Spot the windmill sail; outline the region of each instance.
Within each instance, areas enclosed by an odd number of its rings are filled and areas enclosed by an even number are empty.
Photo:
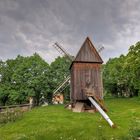
[[[67,76],[61,84],[54,90],[53,95],[54,95],[59,91],[63,92],[62,91],[70,84],[70,76],[71,75]],[[66,56],[70,61],[74,61],[73,60],[70,54],[66,52],[66,51],[61,45],[56,42],[57,43],[53,43],[55,44],[53,45],[57,51],[61,54]]]
[[[70,76],[69,76],[63,81],[65,82],[63,82],[55,89],[53,93],[54,95],[59,91],[61,90],[62,91],[66,88],[67,84],[68,86],[70,81]]]
[[[60,54],[65,54],[63,55],[67,56],[68,59],[72,61],[73,60],[70,54],[66,52],[66,51],[61,45],[56,42],[54,45],[53,45]]]

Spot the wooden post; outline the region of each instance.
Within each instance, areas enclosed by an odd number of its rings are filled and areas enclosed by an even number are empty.
[[[91,102],[96,108],[99,112],[109,124],[110,126],[114,128],[115,126],[113,122],[111,121],[109,117],[101,108],[92,97],[88,97],[88,98]]]
[[[34,108],[33,107],[33,100],[34,102],[33,97],[29,97],[29,99],[30,109]]]

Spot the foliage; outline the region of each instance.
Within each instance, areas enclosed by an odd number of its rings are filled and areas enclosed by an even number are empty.
[[[42,140],[75,140],[73,139],[80,140],[97,140],[102,139],[113,140],[120,140],[120,137],[126,136],[129,134],[131,126],[132,126],[131,122],[134,116],[138,120],[136,121],[140,121],[140,117],[139,119],[140,113],[140,103],[138,99],[136,98],[113,98],[111,99],[107,99],[105,100],[106,106],[107,106],[109,111],[108,114],[113,122],[117,125],[117,128],[111,128],[107,122],[103,119],[99,113],[75,113],[71,111],[64,108],[64,106],[60,105],[51,105],[46,107],[42,107],[36,108],[32,110],[29,112],[24,113],[22,119],[18,120],[17,121],[13,123],[9,123],[1,127],[0,128],[0,132],[1,140],[14,140],[19,139]],[[138,125],[137,128],[140,128],[140,125]],[[129,136],[127,140],[129,140]]]
[[[50,68],[50,74],[49,79],[50,79],[49,83],[51,86],[51,92],[53,92],[66,78],[66,77],[70,75],[69,67],[70,67],[71,62],[65,55],[64,57],[60,57],[56,58],[54,62],[51,63]],[[68,97],[70,93],[69,87],[67,87],[64,92],[63,90],[62,93],[66,93],[64,95],[66,100],[68,98],[69,100],[69,97]]]
[[[28,97],[30,96],[34,96],[36,100],[37,105],[39,104],[39,100],[41,97],[41,93],[45,94],[49,91],[46,91],[49,89],[48,80],[48,74],[49,66],[39,55],[35,53],[33,56],[27,57],[18,56],[16,59],[12,60],[7,60],[1,68],[1,72],[0,91],[0,101],[2,105],[9,104],[18,104],[23,103],[28,101]]]
[[[128,136],[133,140],[137,139],[139,137],[140,139],[140,120],[139,120],[135,118],[134,122],[133,120],[132,123],[129,129],[129,135]]]
[[[125,56],[122,55],[118,58],[109,59],[109,60],[103,67],[103,76],[104,86],[107,93],[110,93],[115,96],[128,97],[138,96],[138,93],[140,93],[140,55],[140,42],[139,42],[135,45],[131,46],[127,55]]]
[[[47,77],[49,69],[49,65],[37,54],[34,54],[34,55],[30,57],[26,57],[23,62],[15,71],[12,77],[13,82],[14,80],[15,86],[16,88],[20,89],[20,95],[23,95],[34,96],[36,100],[36,103],[38,106],[39,102],[39,101],[42,95],[41,93],[43,93],[44,96],[48,91],[47,91],[49,88],[48,81],[48,77]]]
[[[16,59],[11,59],[4,62],[0,60],[0,105],[17,104],[25,103],[28,102],[30,96],[34,97],[37,106],[38,104],[39,106],[42,96],[43,96],[49,100],[51,103],[52,94],[54,90],[66,77],[69,73],[69,67],[71,62],[65,56],[56,58],[54,62],[50,63],[52,64],[50,65],[46,62],[36,53],[32,56],[28,57],[19,56],[18,55]],[[66,89],[68,96],[69,90],[69,88]]]
[[[18,108],[13,110],[11,110],[8,108],[6,108],[4,112],[0,112],[0,125],[3,124],[10,122],[15,122],[15,121],[23,116],[23,112],[19,109]]]
[[[120,137],[120,139],[125,140],[129,140],[127,139],[132,140],[138,140],[136,139],[140,138],[140,122],[139,118],[135,117],[134,116],[130,126],[129,127],[129,131],[127,135],[125,136]]]
[[[28,102],[30,96],[34,97],[37,106],[38,106],[43,95],[50,103],[52,100],[52,94],[55,89],[59,86],[70,73],[69,69],[71,62],[66,56],[56,58],[50,65],[46,62],[36,53],[32,56],[25,57],[18,55],[16,59],[10,59],[4,62],[1,59],[0,64],[0,105],[19,104]],[[129,50],[128,54],[126,56],[122,55],[118,58],[114,58],[110,59],[103,67],[103,78],[105,90],[106,93],[118,97],[129,97],[138,96],[140,93],[140,41],[136,45],[132,45]],[[64,93],[65,97],[69,100],[70,87],[66,87],[65,91],[61,92]]]

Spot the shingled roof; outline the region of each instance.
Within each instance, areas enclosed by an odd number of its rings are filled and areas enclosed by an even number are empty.
[[[99,54],[92,43],[89,37],[87,37],[80,49],[75,58],[73,62],[88,62],[99,63],[103,63],[103,61]]]

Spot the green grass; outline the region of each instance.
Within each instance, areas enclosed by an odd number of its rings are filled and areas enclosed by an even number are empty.
[[[65,109],[64,106],[59,105],[55,105],[44,107],[42,107],[36,108],[29,112],[26,112],[21,119],[20,119],[15,122],[13,122],[0,126],[0,140],[63,140],[91,140],[98,139],[96,140],[111,139],[119,139],[119,138],[127,135],[129,131],[129,127],[131,124],[132,119],[135,119],[140,120],[140,100],[135,98],[131,98],[126,99],[106,99],[105,101],[106,105],[109,110],[108,114],[112,120],[117,126],[117,128],[113,129],[109,126],[105,120],[103,119],[99,113],[93,113],[95,114],[87,113],[74,113],[69,110]]]

